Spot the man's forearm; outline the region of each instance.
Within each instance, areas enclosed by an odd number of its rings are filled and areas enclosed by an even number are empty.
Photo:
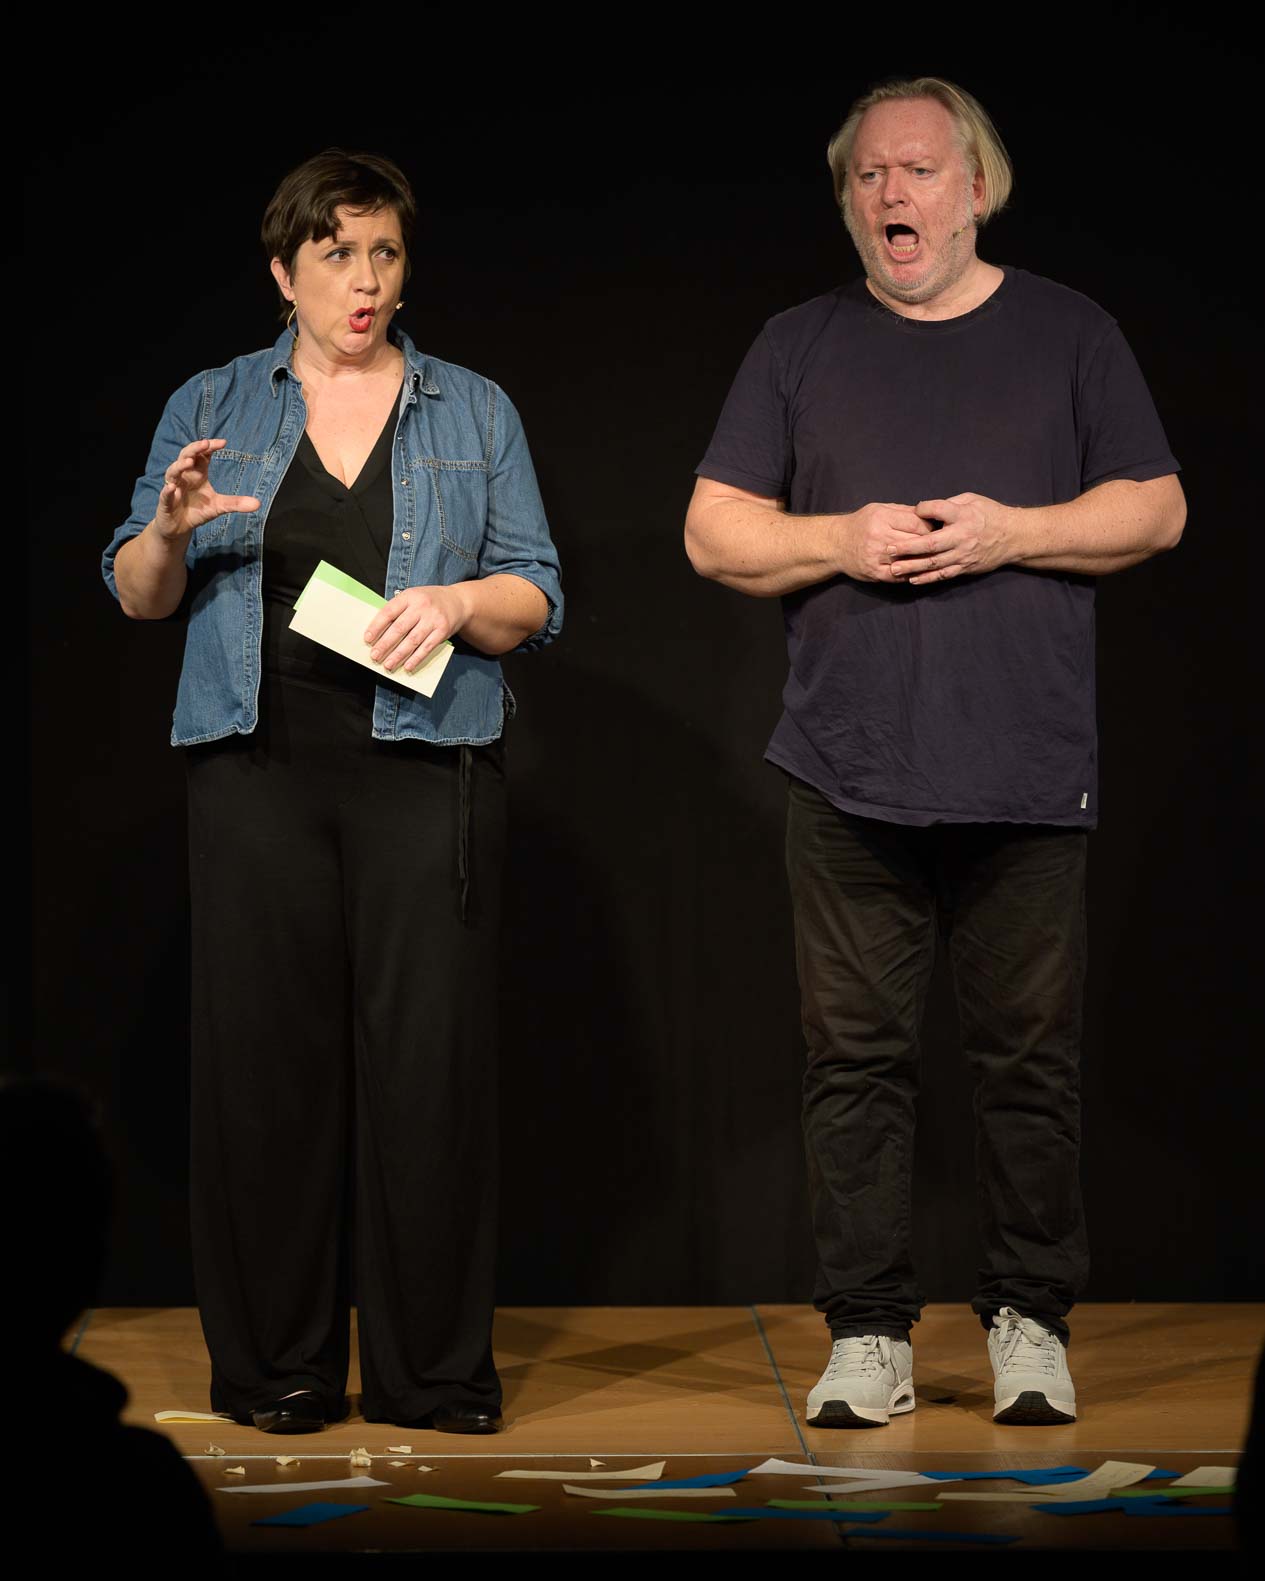
[[[842,571],[839,515],[791,516],[774,499],[765,504],[727,498],[693,503],[687,516],[685,532],[686,550],[694,569],[701,575],[754,597],[777,597],[829,579]]]
[[[1100,575],[1122,570],[1176,546],[1181,536],[1186,514],[1183,493],[1175,475],[1143,483],[1120,479],[1105,483],[1064,504],[1033,508],[1011,508],[1008,513],[1009,562],[1037,569]]]

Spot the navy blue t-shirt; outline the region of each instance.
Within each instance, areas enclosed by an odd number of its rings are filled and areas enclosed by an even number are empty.
[[[785,502],[792,514],[848,513],[872,502],[914,503],[970,491],[1022,508],[1062,503],[1109,479],[1149,480],[1178,470],[1142,375],[1116,322],[1086,297],[1024,270],[1007,268],[996,292],[970,313],[940,322],[904,318],[881,305],[861,280],[770,319],[735,379],[699,475]],[[790,669],[768,758],[848,812],[900,823],[1009,822],[1092,827],[1097,821],[1093,577],[1004,566],[989,573],[915,587],[834,578],[783,598]]]

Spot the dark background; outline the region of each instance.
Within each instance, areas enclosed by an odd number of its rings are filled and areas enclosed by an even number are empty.
[[[692,476],[737,365],[765,317],[830,288],[858,267],[832,203],[823,149],[857,92],[890,72],[939,72],[969,87],[992,112],[1018,168],[1013,208],[983,235],[981,253],[1076,286],[1116,315],[1139,358],[1183,468],[1191,515],[1179,552],[1102,582],[1099,611],[1102,825],[1091,845],[1091,969],[1085,1050],[1085,1177],[1097,1299],[1224,1299],[1260,1294],[1260,1261],[1243,1202],[1259,1185],[1257,973],[1247,855],[1259,805],[1245,759],[1260,727],[1244,686],[1256,648],[1255,486],[1245,335],[1259,294],[1258,149],[1244,134],[1256,77],[1215,9],[1179,25],[1154,10],[962,13],[945,26],[902,6],[885,26],[778,8],[743,23],[683,12],[589,13],[508,28],[495,11],[353,12],[333,19],[165,24],[158,35],[81,26],[23,56],[33,98],[27,279],[15,283],[10,366],[28,416],[31,762],[30,883],[33,993],[10,1002],[19,1065],[72,1077],[99,1098],[121,1167],[121,1209],[103,1303],[191,1301],[185,1218],[187,941],[182,763],[167,741],[183,628],[124,620],[99,580],[98,556],[127,507],[165,396],[193,372],[273,341],[276,297],[255,237],[265,203],[285,170],[330,143],[389,152],[411,176],[423,211],[403,325],[423,349],[495,377],[521,408],[563,563],[569,621],[557,646],[506,665],[521,708],[510,734],[514,813],[504,977],[502,1302],[661,1303],[807,1299],[813,1271],[798,1123],[800,1039],[782,855],[783,783],[761,759],[786,669],[778,608],[695,578],[680,547]],[[937,980],[925,1038],[916,1194],[917,1252],[930,1298],[969,1298],[975,1266],[970,1104],[948,983]]]

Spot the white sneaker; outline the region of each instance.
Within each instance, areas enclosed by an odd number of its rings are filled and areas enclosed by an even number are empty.
[[[1057,1336],[1032,1319],[1022,1316],[1011,1307],[1004,1307],[993,1317],[993,1328],[988,1337],[988,1348],[995,1375],[994,1421],[1015,1425],[1052,1424],[1076,1421],[1075,1392],[1067,1364],[1066,1348]]]
[[[807,1425],[819,1427],[863,1428],[888,1424],[889,1416],[914,1410],[911,1344],[876,1334],[834,1340],[828,1365],[807,1399]]]

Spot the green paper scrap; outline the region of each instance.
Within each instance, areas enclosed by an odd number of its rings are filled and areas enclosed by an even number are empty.
[[[941,1503],[886,1500],[849,1500],[837,1499],[828,1501],[816,1500],[771,1499],[766,1501],[771,1507],[787,1509],[831,1509],[853,1511],[939,1511],[942,1507]]]
[[[520,1514],[537,1511],[542,1507],[537,1505],[470,1501],[457,1498],[416,1493],[405,1496],[388,1498],[383,1501],[419,1508],[462,1510],[475,1513]]]
[[[1181,1499],[1233,1493],[1235,1488],[1230,1485],[1218,1487],[1177,1487],[1162,1489],[1148,1488],[1144,1485],[1111,1491],[1109,1497],[1113,1499],[1126,1498],[1150,1498]]]
[[[319,580],[334,588],[358,599],[376,609],[381,608],[386,602],[385,597],[321,559],[303,591],[305,593],[312,580]],[[303,592],[294,605],[296,609],[302,604]]]
[[[613,1507],[591,1511],[597,1515],[687,1523],[743,1523],[756,1517],[694,1511],[654,1509],[639,1507]]]

